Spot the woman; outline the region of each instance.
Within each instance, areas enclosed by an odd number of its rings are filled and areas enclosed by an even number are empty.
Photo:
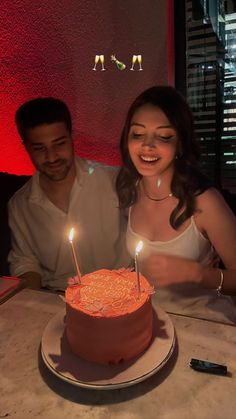
[[[156,285],[166,285],[183,282],[196,282],[207,288],[217,289],[218,293],[234,294],[236,290],[236,218],[219,192],[213,188],[209,181],[197,168],[198,150],[194,130],[192,113],[184,98],[171,86],[155,86],[140,94],[130,107],[121,138],[121,151],[124,164],[117,179],[117,190],[121,209],[129,209],[129,218],[127,234],[127,244],[130,252],[133,256],[138,241],[142,240],[144,245],[140,255],[142,262],[142,272]],[[225,267],[224,271],[213,266],[218,254]]]

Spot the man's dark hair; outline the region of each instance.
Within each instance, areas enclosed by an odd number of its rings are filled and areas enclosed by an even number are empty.
[[[17,128],[19,134],[24,144],[27,139],[27,130],[44,124],[49,124],[57,122],[64,122],[70,134],[71,134],[72,130],[72,124],[70,112],[66,104],[62,100],[51,97],[40,97],[26,102],[17,109],[15,116],[15,121]]]

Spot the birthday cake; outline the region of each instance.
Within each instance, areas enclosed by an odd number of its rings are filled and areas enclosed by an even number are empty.
[[[152,288],[144,276],[140,275],[140,293],[137,286],[137,278],[136,273],[124,269],[113,271],[103,269],[86,275],[81,278],[81,284],[68,285],[65,295],[66,301],[66,334],[69,345],[73,353],[87,360],[102,364],[115,364],[132,358],[138,355],[148,347],[152,338],[152,328],[153,314],[151,300]]]

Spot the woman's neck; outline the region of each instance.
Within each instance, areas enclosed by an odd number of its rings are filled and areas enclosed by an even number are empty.
[[[156,177],[158,176],[148,177],[143,177],[140,183],[142,189],[144,193],[145,194],[151,197],[156,198],[161,198],[165,196],[167,196],[171,193],[171,189],[172,173],[171,176],[161,175],[163,176]]]

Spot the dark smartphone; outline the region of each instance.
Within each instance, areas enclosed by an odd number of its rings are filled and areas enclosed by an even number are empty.
[[[207,361],[196,359],[191,359],[190,363],[190,367],[198,371],[205,372],[213,374],[222,375],[227,375],[227,366],[214,363]]]

